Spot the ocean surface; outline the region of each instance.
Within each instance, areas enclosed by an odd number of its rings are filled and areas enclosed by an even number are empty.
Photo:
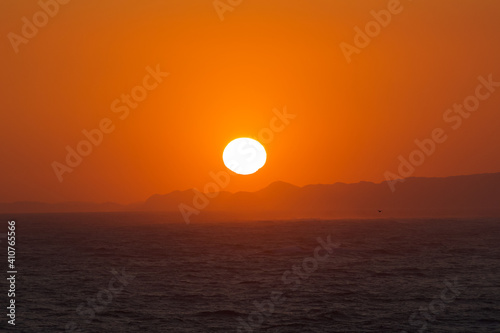
[[[130,213],[36,214],[4,216],[1,233],[7,232],[7,220],[16,220],[16,326],[7,324],[7,291],[9,287],[4,277],[1,284],[2,316],[0,332],[97,332],[298,332],[500,332],[500,219],[442,219],[318,220],[239,222],[172,223],[167,215]],[[1,238],[2,257],[7,261],[6,240]],[[7,276],[5,264],[2,275]]]

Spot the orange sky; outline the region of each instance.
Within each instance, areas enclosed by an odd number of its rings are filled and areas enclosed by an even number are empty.
[[[221,156],[225,145],[234,138],[245,136],[254,137],[274,118],[273,109],[285,109],[296,117],[266,145],[269,162],[256,175],[232,177],[228,191],[257,190],[276,180],[297,184],[371,181],[382,182],[386,171],[397,172],[399,155],[407,156],[416,148],[414,140],[429,138],[433,129],[443,128],[449,138],[413,172],[413,176],[443,176],[500,171],[500,133],[500,88],[480,104],[479,108],[455,130],[442,119],[446,109],[474,94],[481,75],[500,82],[500,2],[494,0],[472,1],[401,0],[401,11],[348,63],[339,45],[343,42],[354,45],[354,26],[363,27],[373,19],[370,11],[387,9],[389,1],[336,1],[244,0],[220,19],[211,0],[172,0],[166,1],[98,0],[72,1],[62,5],[35,36],[14,47],[8,37],[10,32],[22,36],[23,16],[31,21],[40,8],[36,1],[5,0],[0,3],[1,35],[0,51],[1,91],[0,153],[2,157],[0,179],[0,201],[36,200],[49,202],[70,200],[131,202],[143,200],[153,194],[204,186],[211,179],[208,173],[225,170]],[[107,117],[114,128],[91,153],[60,182],[53,169],[52,162],[65,163],[66,145],[75,148],[84,137],[82,130],[93,130]],[[143,82],[148,67],[155,69],[170,73],[123,119],[111,109],[112,102]]]

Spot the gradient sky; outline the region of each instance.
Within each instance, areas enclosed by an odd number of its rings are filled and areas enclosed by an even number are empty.
[[[40,9],[38,1],[4,0],[0,3],[1,36],[0,51],[1,91],[0,153],[2,157],[0,179],[0,201],[38,200],[43,201],[111,201],[127,203],[143,200],[153,194],[204,186],[211,179],[209,173],[223,171],[222,152],[228,141],[241,136],[255,137],[274,117],[273,109],[286,109],[297,117],[267,145],[268,163],[256,175],[232,176],[228,191],[257,190],[276,180],[286,181],[300,186],[313,183],[383,181],[385,171],[397,172],[399,154],[407,157],[416,148],[414,140],[428,138],[434,128],[444,128],[449,138],[411,174],[417,176],[446,176],[500,171],[500,87],[455,131],[442,118],[446,109],[474,94],[480,75],[500,81],[500,2],[494,0],[470,1],[435,0],[401,1],[402,9],[348,64],[339,43],[354,44],[355,26],[363,27],[373,19],[369,11],[386,9],[390,1],[290,0],[244,0],[220,19],[211,0],[99,0],[72,1],[60,6],[58,13],[16,52],[7,36],[11,32],[21,35],[24,15],[30,20]],[[103,118],[110,118],[115,127],[83,162],[59,181],[52,167],[54,160],[64,164],[67,146],[75,147],[84,137],[81,131],[97,128]],[[169,75],[124,119],[110,109],[112,102],[142,82],[148,67],[158,66]]]

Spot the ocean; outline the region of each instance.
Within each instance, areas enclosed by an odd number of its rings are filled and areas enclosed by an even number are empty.
[[[375,332],[500,332],[500,219],[381,219],[359,220],[229,221],[184,224],[172,221],[168,215],[141,213],[77,213],[71,214],[31,214],[2,216],[6,232],[8,220],[16,220],[15,326],[8,324],[7,279],[2,277],[2,332],[93,332],[97,333],[122,332]],[[7,270],[7,239],[0,239],[4,260],[3,273]]]

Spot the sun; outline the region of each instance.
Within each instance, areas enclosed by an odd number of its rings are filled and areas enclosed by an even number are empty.
[[[228,144],[224,150],[223,155],[223,161],[227,168],[236,173],[242,175],[246,175],[253,174],[265,165],[267,156],[264,146],[254,139],[244,137],[235,139]]]

